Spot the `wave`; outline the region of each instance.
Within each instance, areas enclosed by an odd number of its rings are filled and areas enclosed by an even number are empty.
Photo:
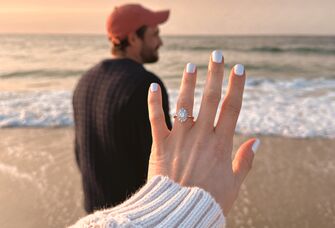
[[[252,135],[254,134],[267,135],[274,135],[295,138],[312,138],[316,137],[335,138],[335,121],[332,120],[335,115],[335,80],[319,78],[313,80],[309,80],[302,78],[290,80],[267,79],[261,78],[249,78],[246,83],[243,104],[236,130],[237,133]],[[202,94],[202,90],[197,89],[194,107],[194,117],[198,115]],[[172,111],[176,105],[177,90],[170,90],[170,105]]]
[[[276,135],[295,138],[307,138],[316,137],[335,138],[335,80],[321,78],[309,80],[303,78],[282,80],[276,79],[249,78],[246,83],[243,104],[239,120],[237,125],[236,132],[244,134]],[[42,91],[38,92],[0,92],[0,128],[17,127],[56,127],[73,126],[72,97],[72,91]],[[178,92],[178,88],[169,88],[171,117],[175,109]],[[202,91],[199,87],[195,93],[194,116],[196,117],[199,110],[202,95]]]
[[[32,77],[36,78],[41,77],[61,77],[59,78],[66,77],[79,76],[83,74],[84,72],[84,70],[56,70],[58,69],[52,70],[39,69],[37,70],[27,70],[10,72],[4,73],[0,73],[0,78],[4,79],[9,78],[13,78]]]
[[[288,53],[307,54],[312,54],[331,55],[335,55],[335,49],[316,48],[306,47],[289,48],[285,48],[266,46],[262,46],[264,47],[258,47],[249,49],[250,52],[256,52],[275,53]]]
[[[278,54],[283,53],[306,54],[330,55],[335,55],[335,49],[331,49],[312,47],[288,47],[288,48],[276,46],[264,46],[248,48],[234,47],[224,47],[223,45],[222,49],[226,51],[247,52],[265,53],[269,53]],[[201,45],[197,46],[198,45],[191,45],[191,46],[175,44],[176,45],[170,45],[166,48],[169,50],[187,51],[188,50],[196,52],[202,52],[204,51],[209,52],[212,50],[216,49],[221,46],[220,45],[214,44],[210,44],[205,46]]]

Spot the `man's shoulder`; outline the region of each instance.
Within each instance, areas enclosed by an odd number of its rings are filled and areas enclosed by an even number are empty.
[[[145,72],[145,77],[143,77],[145,81],[152,83],[154,82],[163,85],[163,83],[159,76],[158,76],[154,73],[145,69],[144,68]]]
[[[113,72],[117,72],[119,71],[124,73],[139,72],[145,72],[145,70],[142,65],[128,59],[104,59],[99,62],[87,70],[84,74],[89,74],[97,72],[103,73],[104,72],[109,72],[109,73]]]
[[[164,87],[163,83],[157,75],[145,69],[143,65],[129,59],[104,59],[99,62],[93,66],[84,73],[79,81],[78,86],[81,87],[91,87],[96,84],[95,81],[103,82],[113,81],[113,83],[109,83],[110,86],[123,87],[125,86],[133,91],[141,87],[146,87],[152,83],[157,83]]]
[[[145,91],[145,93],[147,93],[149,86],[150,88],[151,83],[156,83],[160,85],[163,94],[167,94],[167,90],[163,82],[160,78],[160,77],[153,73],[149,71],[145,70],[145,71],[141,77],[138,77],[138,81],[136,84],[137,91]]]
[[[157,75],[152,72],[149,71],[145,69],[145,74],[146,72],[147,77],[153,80],[153,79],[157,80],[161,80],[160,79]]]

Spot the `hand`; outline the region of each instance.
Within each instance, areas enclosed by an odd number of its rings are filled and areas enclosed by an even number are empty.
[[[149,163],[148,178],[158,175],[164,175],[184,186],[198,186],[209,192],[221,206],[223,212],[226,216],[237,197],[241,185],[251,168],[255,153],[260,141],[256,139],[250,139],[240,146],[233,160],[232,159],[233,136],[241,107],[245,80],[245,73],[243,65],[238,64],[231,70],[227,92],[221,109],[219,113],[219,119],[215,127],[214,122],[221,96],[224,67],[224,62],[222,51],[214,51],[209,62],[208,72],[199,114],[196,121],[189,117],[185,122],[181,122],[176,118],[171,132],[166,126],[162,106],[161,92],[158,84],[151,84],[148,98],[149,114],[152,130],[153,144]],[[187,109],[188,115],[192,115],[197,72],[194,64],[188,64],[184,71],[177,106],[177,112],[182,108]]]

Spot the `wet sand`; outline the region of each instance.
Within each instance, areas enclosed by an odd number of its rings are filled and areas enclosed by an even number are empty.
[[[241,190],[239,197],[228,217],[228,227],[335,227],[335,140],[319,139],[293,139],[278,137],[260,137],[262,143],[254,162],[253,168]],[[84,214],[82,207],[82,193],[79,172],[74,160],[73,147],[73,128],[20,129],[0,129],[0,221],[1,227],[62,227],[71,224]],[[249,137],[243,136],[235,136],[235,147]]]

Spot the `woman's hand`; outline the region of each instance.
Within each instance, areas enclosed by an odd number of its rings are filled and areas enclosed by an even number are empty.
[[[157,175],[164,175],[184,186],[198,186],[209,192],[221,206],[223,211],[226,216],[237,197],[241,185],[251,168],[254,156],[260,141],[256,139],[250,139],[240,146],[233,160],[232,158],[233,136],[241,107],[245,80],[246,76],[243,65],[238,64],[230,72],[228,88],[219,115],[217,125],[213,126],[221,96],[224,67],[224,59],[221,50],[212,52],[208,67],[208,73],[198,117],[195,122],[192,118],[197,69],[194,64],[187,64],[183,74],[182,82],[178,99],[176,113],[183,109],[187,110],[186,121],[182,122],[183,116],[175,119],[174,126],[170,132],[166,126],[162,107],[161,92],[158,84],[152,83],[148,97],[149,113],[152,130],[153,143],[149,165],[148,178]]]

